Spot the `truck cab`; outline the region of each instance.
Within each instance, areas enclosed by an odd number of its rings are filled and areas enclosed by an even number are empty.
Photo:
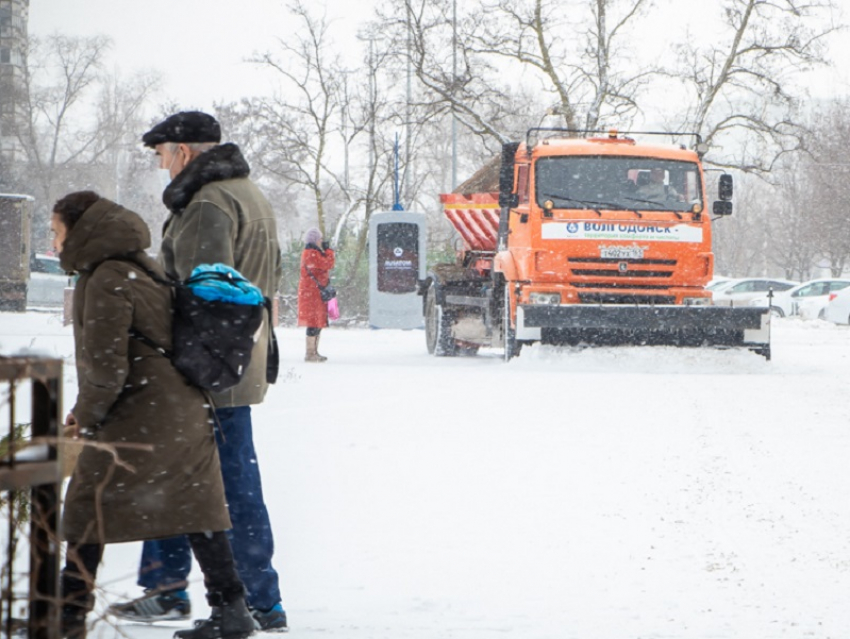
[[[638,145],[630,138],[611,137],[605,138],[545,140],[531,148],[524,145],[516,152],[515,180],[517,207],[508,209],[506,237],[496,259],[496,270],[505,273],[510,281],[528,282],[522,288],[522,302],[547,293],[560,304],[586,303],[603,304],[710,304],[710,294],[703,289],[713,274],[710,219],[705,213],[704,177],[697,153],[676,147]]]

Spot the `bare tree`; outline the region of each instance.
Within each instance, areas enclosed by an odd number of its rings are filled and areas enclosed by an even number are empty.
[[[820,237],[812,222],[808,200],[810,190],[799,170],[800,164],[789,156],[775,172],[779,184],[775,187],[764,182],[758,185],[762,192],[770,190],[770,194],[765,197],[760,216],[767,234],[766,252],[771,262],[781,268],[788,279],[798,278],[801,282],[810,278],[820,250]]]
[[[276,153],[260,156],[266,170],[283,174],[311,191],[319,228],[326,234],[325,190],[329,188],[327,180],[339,186],[338,174],[330,168],[331,152],[329,147],[332,137],[339,135],[341,112],[344,107],[346,70],[337,56],[330,51],[328,40],[328,24],[325,18],[315,18],[303,4],[296,2],[290,9],[303,28],[297,29],[293,43],[280,38],[280,52],[263,54],[254,61],[273,71],[282,84],[282,94],[274,98],[259,98],[255,101],[253,116],[279,133]],[[293,92],[298,97],[288,98],[289,92]]]
[[[369,45],[365,60],[366,83],[361,75],[347,74],[345,87],[347,99],[343,108],[342,132],[345,155],[345,179],[341,190],[345,198],[346,207],[338,222],[334,236],[338,241],[346,225],[356,212],[363,211],[357,219],[361,222],[352,229],[353,244],[346,283],[349,287],[363,270],[361,266],[367,247],[369,220],[375,211],[388,210],[393,197],[391,186],[393,175],[393,142],[383,129],[396,115],[388,97],[390,77],[386,67],[390,57],[386,47],[377,46],[380,35],[374,32],[364,34],[364,40]],[[358,149],[367,154],[366,166],[357,173],[360,183],[352,182],[349,164],[349,154],[359,139],[363,140]]]
[[[103,36],[88,38],[73,38],[56,34],[43,41],[34,37],[29,38],[21,81],[16,86],[14,117],[4,123],[4,129],[16,137],[24,151],[26,163],[32,170],[38,190],[37,196],[42,203],[52,202],[57,191],[57,176],[64,167],[72,165],[94,142],[93,138],[84,139],[81,145],[73,143],[77,135],[69,135],[75,106],[82,104],[87,90],[96,80],[104,55],[111,43]]]
[[[477,29],[469,34],[470,46],[480,54],[516,61],[536,75],[545,93],[553,97],[554,105],[549,107],[549,113],[560,116],[568,129],[597,129],[604,118],[621,123],[628,120],[637,110],[637,98],[640,87],[656,71],[648,64],[642,69],[628,68],[625,42],[631,30],[651,5],[651,0],[585,0],[579,3],[548,0],[498,0],[484,5],[484,29]],[[569,29],[578,37],[563,37],[565,29]]]
[[[805,213],[808,225],[816,232],[818,254],[828,260],[833,275],[837,277],[842,273],[850,261],[850,227],[847,223],[847,204],[850,200],[850,124],[846,116],[850,99],[836,99],[814,114],[807,146],[810,152],[799,164],[797,179],[805,185],[800,207]]]
[[[429,117],[442,117],[449,113],[475,134],[502,142],[513,139],[548,114],[560,116],[569,129],[596,128],[605,117],[623,122],[636,112],[638,90],[655,71],[647,64],[641,69],[626,69],[625,38],[650,6],[652,0],[596,0],[576,2],[557,2],[553,0],[489,0],[464,7],[465,13],[456,17],[457,4],[451,0],[406,0],[400,9],[378,12],[384,28],[394,33],[396,42],[407,42],[406,53],[423,91],[416,106],[427,110]],[[547,99],[541,106],[540,91],[536,91],[531,105],[507,99],[518,91],[514,76],[537,82]],[[562,37],[567,28],[581,37]]]
[[[289,237],[294,242],[306,226],[316,224],[337,247],[336,282],[347,308],[365,308],[364,259],[368,236],[368,221],[373,211],[390,208],[391,192],[393,133],[398,127],[383,124],[400,120],[393,97],[396,80],[386,68],[390,47],[383,44],[381,33],[364,34],[364,64],[355,68],[345,67],[334,52],[329,21],[313,15],[303,4],[294,4],[291,12],[301,26],[295,40],[280,41],[279,49],[260,55],[251,61],[267,69],[281,83],[276,95],[247,98],[236,104],[217,106],[217,113],[224,126],[237,136],[258,180],[286,194],[281,227],[297,230]],[[288,279],[297,281],[297,273],[290,273]]]
[[[394,44],[396,55],[407,64],[412,75],[417,80],[417,87],[409,92],[407,120],[421,123],[450,116],[455,118],[467,129],[480,137],[506,141],[511,137],[502,124],[502,119],[506,114],[503,101],[508,86],[484,55],[479,54],[469,44],[467,34],[476,32],[483,25],[484,13],[479,5],[466,6],[467,13],[456,18],[455,14],[456,4],[451,0],[404,0],[403,4],[389,3],[378,11],[377,28],[387,34],[387,41]]]
[[[834,29],[829,19],[833,0],[724,0],[720,7],[724,33],[704,47],[689,43],[678,44],[678,67],[671,74],[683,80],[689,89],[688,108],[678,116],[679,127],[698,132],[713,150],[711,160],[715,165],[740,168],[747,171],[769,172],[784,153],[801,148],[802,128],[794,116],[797,94],[792,77],[822,63],[824,59],[823,38]]]
[[[98,91],[94,106],[97,124],[92,132],[94,136],[88,158],[88,163],[97,163],[101,168],[100,188],[117,201],[122,202],[131,195],[131,186],[135,185],[133,178],[139,175],[132,165],[137,154],[141,133],[146,127],[144,112],[153,94],[160,86],[160,75],[149,72],[140,72],[124,79],[117,72],[100,77]]]
[[[160,83],[155,74],[137,74],[124,81],[116,74],[107,74],[102,71],[105,57],[111,42],[105,36],[75,37],[56,34],[42,40],[30,36],[21,80],[15,83],[14,109],[4,114],[3,130],[16,138],[23,152],[24,161],[18,171],[20,179],[36,197],[38,210],[42,212],[66,191],[83,188],[96,188],[113,197],[120,197],[118,186],[121,180],[119,156],[134,144],[141,126],[141,110]],[[36,240],[46,241],[46,216],[37,217]]]

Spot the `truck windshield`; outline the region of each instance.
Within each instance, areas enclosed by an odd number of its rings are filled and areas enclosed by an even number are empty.
[[[553,202],[554,208],[626,210],[692,211],[697,204],[702,205],[702,191],[697,163],[661,159],[612,156],[564,156],[543,158],[536,162],[535,183],[536,201],[541,208],[548,199]]]

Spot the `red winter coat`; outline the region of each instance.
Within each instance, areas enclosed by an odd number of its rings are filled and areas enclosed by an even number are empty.
[[[335,263],[334,250],[329,248],[323,251],[314,245],[309,243],[302,254],[300,279],[298,293],[298,326],[314,328],[323,328],[328,325],[327,314],[327,304],[321,300],[320,292],[317,283],[308,275],[308,270],[324,288],[330,281],[330,272]]]

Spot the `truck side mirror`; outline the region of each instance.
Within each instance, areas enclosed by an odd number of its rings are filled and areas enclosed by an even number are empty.
[[[733,177],[729,174],[722,174],[719,179],[718,196],[721,201],[730,201],[733,196]]]
[[[715,201],[713,204],[713,212],[715,216],[728,216],[732,214],[733,210],[733,203],[729,201]]]
[[[514,179],[515,157],[520,142],[508,142],[503,144],[502,149],[499,176],[499,206],[502,208],[515,208],[518,204],[518,194],[514,193]]]
[[[500,192],[499,197],[499,206],[502,208],[517,208],[519,201],[519,195],[516,193],[504,193]]]

